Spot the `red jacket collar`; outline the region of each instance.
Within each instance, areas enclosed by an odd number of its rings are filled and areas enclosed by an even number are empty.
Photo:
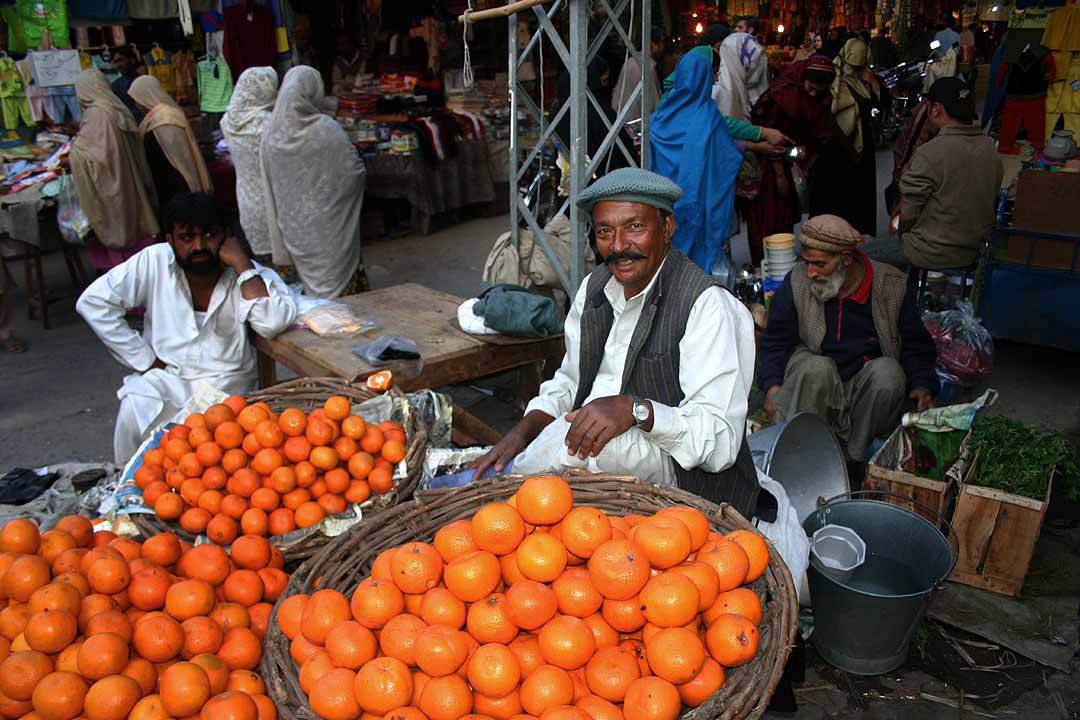
[[[843,299],[853,301],[860,304],[866,304],[869,299],[874,275],[873,267],[868,257],[860,250],[855,249],[854,252],[857,258],[863,263],[865,270],[865,275],[860,285],[851,295]]]

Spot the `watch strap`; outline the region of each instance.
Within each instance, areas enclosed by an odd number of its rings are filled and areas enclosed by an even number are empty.
[[[256,277],[259,277],[259,271],[255,268],[250,268],[239,275],[237,281],[238,285],[242,285],[248,281]]]

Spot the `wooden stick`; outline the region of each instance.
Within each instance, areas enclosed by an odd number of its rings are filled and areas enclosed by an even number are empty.
[[[496,18],[503,18],[551,0],[519,0],[505,6],[472,12],[460,15],[458,19],[459,23],[472,22]]]

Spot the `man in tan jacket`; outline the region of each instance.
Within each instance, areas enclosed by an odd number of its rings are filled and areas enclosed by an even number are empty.
[[[974,123],[973,93],[959,78],[941,78],[931,87],[929,95],[930,108],[928,121],[937,132],[935,137],[918,148],[911,159],[910,166],[900,179],[900,248],[907,261],[918,267],[930,269],[948,269],[966,267],[974,263],[993,226],[996,202],[1003,175],[1003,167],[992,140],[982,135],[980,127]]]

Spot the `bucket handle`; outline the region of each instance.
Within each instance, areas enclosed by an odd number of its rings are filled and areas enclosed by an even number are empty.
[[[895,498],[911,504],[928,513],[937,519],[939,532],[943,526],[949,531],[944,534],[952,552],[952,564],[943,579],[949,576],[957,563],[959,556],[959,546],[958,535],[949,521],[938,511],[912,498],[896,493],[878,490],[859,490],[839,494],[824,500],[819,500],[817,509],[819,510],[826,507],[834,501],[857,498],[872,495],[882,497]]]

